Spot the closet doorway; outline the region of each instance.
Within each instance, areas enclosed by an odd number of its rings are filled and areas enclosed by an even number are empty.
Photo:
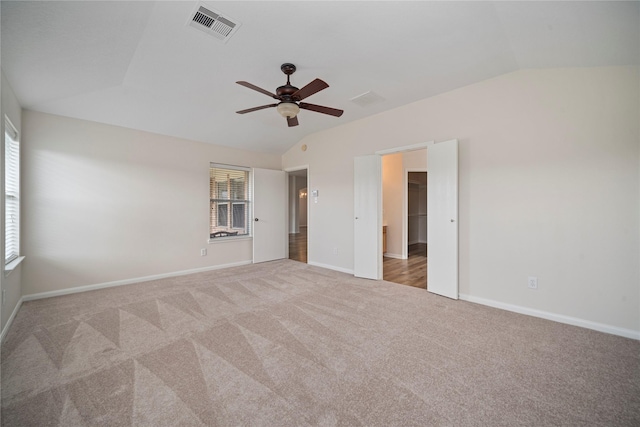
[[[401,153],[396,153],[383,156],[382,160],[383,204],[383,279],[392,282],[426,289],[427,285],[427,173],[426,169],[427,149]]]

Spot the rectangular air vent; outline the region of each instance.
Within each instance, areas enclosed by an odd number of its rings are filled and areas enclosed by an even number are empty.
[[[350,99],[349,100],[362,107],[365,107],[370,105],[379,103],[385,101],[385,99],[379,95],[371,91],[368,91],[364,93]]]
[[[236,32],[240,25],[240,23],[227,15],[225,15],[208,7],[205,7],[199,4],[194,12],[192,13],[189,25],[225,42]]]

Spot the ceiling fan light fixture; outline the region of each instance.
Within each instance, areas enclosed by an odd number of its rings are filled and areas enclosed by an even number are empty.
[[[292,102],[282,102],[277,105],[277,110],[280,115],[286,118],[292,118],[296,116],[299,112],[300,108],[296,103]]]

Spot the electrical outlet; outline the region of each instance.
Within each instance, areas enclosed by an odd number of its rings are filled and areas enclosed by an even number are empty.
[[[531,276],[529,276],[528,279],[528,288],[533,289],[537,289],[538,287],[538,281],[537,277]]]
[[[202,249],[201,250],[201,256],[206,256],[207,254],[207,250],[208,249],[204,248]]]
[[[338,249],[339,248],[335,247],[333,249],[333,254],[336,255],[338,254]]]

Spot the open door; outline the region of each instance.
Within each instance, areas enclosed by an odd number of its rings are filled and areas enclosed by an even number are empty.
[[[287,180],[285,171],[261,169],[253,168],[253,188],[254,196],[253,211],[254,215],[253,232],[253,263],[257,263],[286,258],[287,243]]]
[[[428,258],[427,272],[428,282],[428,291],[437,294],[458,300],[458,140],[452,140],[432,145],[428,148],[427,165],[428,172],[427,195],[427,236]]]
[[[354,276],[377,280],[382,279],[382,227],[381,160],[379,155],[354,157]]]

